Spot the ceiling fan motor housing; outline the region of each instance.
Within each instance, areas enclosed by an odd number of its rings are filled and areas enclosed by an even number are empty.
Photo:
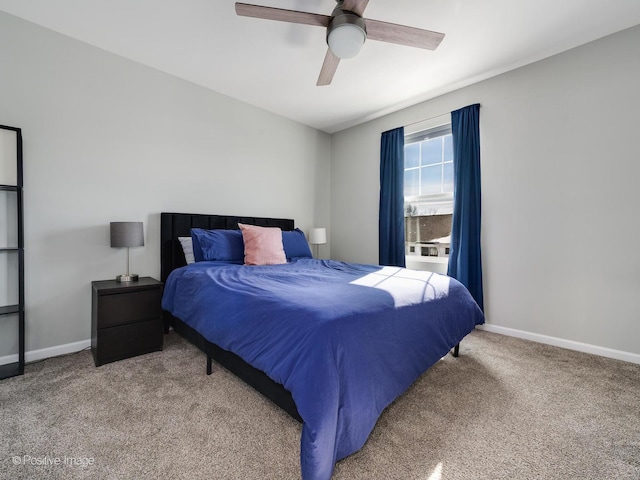
[[[364,19],[360,16],[352,12],[340,9],[342,2],[339,2],[333,12],[327,28],[327,34],[326,38],[328,46],[336,56],[343,59],[354,57],[360,50],[366,39],[366,28]]]

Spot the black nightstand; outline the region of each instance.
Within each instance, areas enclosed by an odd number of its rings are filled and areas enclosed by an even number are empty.
[[[163,283],[150,277],[141,277],[138,281],[118,283],[114,280],[92,281],[92,352],[96,366],[146,353],[163,350],[163,326],[161,302]]]

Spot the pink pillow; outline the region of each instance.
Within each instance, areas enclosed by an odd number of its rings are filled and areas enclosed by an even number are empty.
[[[262,227],[242,224],[238,224],[242,232],[244,244],[244,263],[247,265],[268,265],[283,264],[287,263],[283,245],[281,228],[275,227]]]

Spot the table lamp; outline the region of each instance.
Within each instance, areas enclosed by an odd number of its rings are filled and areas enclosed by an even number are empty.
[[[327,243],[326,228],[313,228],[310,233],[309,238],[309,243],[315,246],[315,251],[316,249],[315,256],[317,259],[318,255],[318,245]]]
[[[144,246],[143,222],[110,222],[110,239],[112,248],[118,248],[127,247],[127,267],[126,274],[116,276],[116,282],[127,282],[138,281],[139,275],[129,273],[129,263],[130,259],[129,252],[130,247]]]

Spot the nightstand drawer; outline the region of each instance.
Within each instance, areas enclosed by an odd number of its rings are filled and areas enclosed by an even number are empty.
[[[130,323],[137,321],[161,317],[161,297],[162,293],[159,287],[151,290],[143,290],[135,292],[131,292],[101,295],[97,306],[99,323],[97,327],[102,328]]]
[[[97,366],[107,363],[143,354],[162,350],[163,342],[163,325],[161,320],[157,319],[153,319],[144,321],[123,325],[99,329],[97,333],[97,347],[94,351],[94,359]]]

